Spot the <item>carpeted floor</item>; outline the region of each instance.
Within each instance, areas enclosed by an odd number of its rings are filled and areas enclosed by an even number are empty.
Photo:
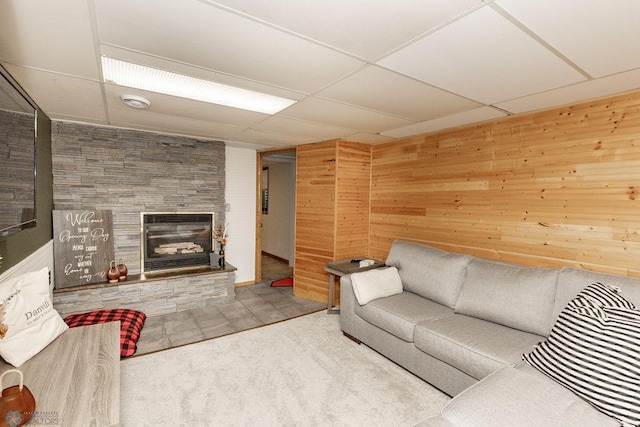
[[[319,312],[290,320],[198,343],[125,360],[121,364],[121,421],[123,425],[148,426],[182,425],[199,426],[411,426],[429,416],[437,414],[449,400],[447,396],[364,345],[358,345],[343,336],[339,327],[339,316]]]

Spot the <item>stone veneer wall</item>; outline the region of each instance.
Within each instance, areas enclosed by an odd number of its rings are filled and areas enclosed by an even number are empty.
[[[53,294],[53,305],[62,317],[72,314],[104,309],[127,308],[143,311],[148,316],[153,316],[197,308],[202,308],[216,304],[232,302],[235,298],[235,275],[233,271],[200,275],[154,280],[137,283],[122,283],[114,286],[95,288],[89,287],[85,289],[69,292],[57,292]]]
[[[115,257],[123,259],[131,274],[140,274],[140,212],[215,212],[215,223],[224,223],[225,159],[225,147],[223,142],[123,129],[54,121],[52,125],[52,152],[54,209],[60,210],[75,209],[108,209],[113,211]]]
[[[215,223],[224,223],[225,165],[225,146],[223,142],[109,127],[54,121],[52,125],[52,160],[54,209],[107,209],[112,211],[115,257],[123,259],[131,275],[140,273],[140,212],[215,212]],[[179,285],[183,287],[195,279],[185,278],[163,287],[157,282],[151,285],[121,285],[101,291],[101,296],[84,290],[75,292],[78,305],[111,309],[97,300],[116,301],[114,295],[130,291],[147,300],[155,298],[148,293],[157,293],[157,298],[166,301],[157,303],[164,307],[158,312],[178,311],[180,307],[191,308],[185,301],[166,305],[167,290]],[[66,313],[69,304],[73,305],[72,297],[57,293],[53,302],[64,300]],[[207,297],[188,290],[194,300]],[[232,289],[219,297],[226,299],[234,294]],[[129,290],[123,290],[128,286],[134,286]]]

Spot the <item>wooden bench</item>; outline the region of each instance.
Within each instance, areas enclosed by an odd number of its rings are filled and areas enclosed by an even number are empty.
[[[120,426],[120,321],[101,324],[72,328],[66,331],[38,354],[18,368],[24,375],[24,383],[32,392],[36,400],[36,410],[31,423],[67,426]],[[0,360],[0,374],[14,367]],[[5,387],[12,385],[13,377],[7,376]]]

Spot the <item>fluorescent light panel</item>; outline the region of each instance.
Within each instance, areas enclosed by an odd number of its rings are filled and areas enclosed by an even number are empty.
[[[105,82],[138,89],[206,102],[268,114],[275,114],[298,101],[257,92],[223,84],[144,66],[102,56],[102,62],[103,73]]]

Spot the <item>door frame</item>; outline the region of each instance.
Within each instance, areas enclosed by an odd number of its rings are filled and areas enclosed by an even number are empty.
[[[280,148],[261,151],[257,152],[256,165],[256,235],[255,258],[255,283],[258,283],[262,281],[262,264],[261,260],[262,254],[262,231],[263,227],[262,214],[262,172],[264,163],[263,158],[266,155],[276,154],[280,152],[285,152],[296,151],[296,165],[297,163],[297,151],[296,146],[289,146]],[[294,243],[295,241],[295,230],[294,232]],[[294,222],[295,220],[295,211],[294,213]]]

